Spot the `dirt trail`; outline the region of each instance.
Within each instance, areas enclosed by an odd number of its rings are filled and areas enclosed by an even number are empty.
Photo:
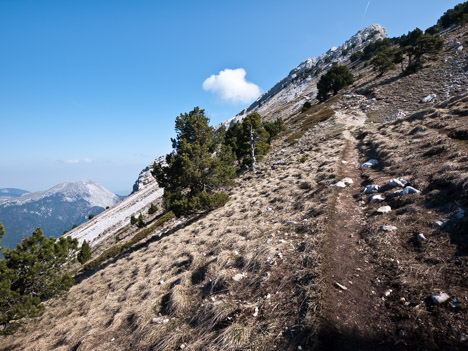
[[[354,182],[343,189],[336,188],[337,194],[334,210],[329,219],[330,223],[328,242],[326,246],[325,281],[325,292],[323,306],[322,319],[321,349],[332,350],[380,350],[391,349],[385,343],[386,325],[387,323],[381,313],[381,300],[375,285],[378,281],[377,273],[363,249],[364,242],[360,234],[365,226],[365,218],[360,204],[356,199],[361,189],[361,176],[359,166],[359,156],[356,140],[347,129],[344,133],[347,144],[344,152],[343,161],[339,166],[339,173],[342,178],[349,177]],[[337,121],[350,127],[363,126],[366,115],[352,118],[337,112]]]

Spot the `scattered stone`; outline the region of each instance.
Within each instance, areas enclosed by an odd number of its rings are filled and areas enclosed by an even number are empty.
[[[386,199],[382,196],[384,195],[379,194],[377,195],[375,195],[371,197],[369,201],[372,203],[375,203],[380,202]]]
[[[423,235],[425,234],[419,233],[416,237],[418,241],[423,241],[427,240],[425,236]]]
[[[391,211],[391,207],[387,205],[388,206],[383,206],[377,209],[377,213],[383,214],[387,213]]]
[[[271,211],[274,210],[270,207],[266,207],[266,211]]]
[[[306,219],[303,219],[302,221],[303,223],[307,223],[308,221],[307,217]]]
[[[449,303],[452,308],[456,308],[460,307],[460,304],[458,298],[456,298],[451,301]]]
[[[378,165],[378,160],[374,159],[371,159],[367,161],[361,165],[361,168],[370,168],[376,165],[377,163]]]
[[[266,264],[272,265],[276,262],[269,256],[268,256],[265,262],[266,262]]]
[[[369,194],[375,191],[377,192],[380,191],[380,186],[376,185],[369,185],[365,187],[363,191],[365,194]]]
[[[401,196],[409,194],[419,194],[420,192],[420,191],[410,186],[406,186],[404,189],[398,190],[392,193],[391,192],[391,196]]]
[[[186,348],[186,345],[184,344],[182,344],[178,347],[183,350],[184,349]]]
[[[253,316],[256,317],[258,316],[259,311],[258,307],[255,307],[255,312],[254,310]]]
[[[437,95],[435,94],[431,94],[423,98],[420,102],[423,103],[427,103],[433,101],[436,97]]]
[[[407,112],[399,110],[398,111],[385,119],[384,122],[388,122],[405,116],[407,115]]]
[[[152,323],[161,324],[165,324],[169,322],[169,319],[167,318],[160,317],[156,317],[152,319]]]
[[[466,334],[460,334],[458,335],[458,339],[462,342],[468,341],[468,333],[464,333]]]
[[[399,187],[403,188],[408,182],[402,178],[400,176],[399,178],[395,178],[390,180],[387,184],[388,186],[393,187]]]
[[[432,295],[431,297],[432,301],[436,304],[441,304],[447,301],[450,297],[449,295],[444,292],[442,292],[438,295]]]
[[[281,154],[285,152],[285,149],[281,149],[280,152]]]
[[[348,164],[348,162],[344,160],[340,161],[343,163],[341,164]]]
[[[235,281],[239,281],[246,277],[246,273],[239,273],[235,275],[231,278]]]
[[[163,285],[165,283],[164,280],[160,280],[159,283],[159,285]]]
[[[447,221],[445,220],[439,220],[433,223],[434,228],[435,227],[444,227],[446,225]]]
[[[298,223],[295,221],[289,221],[284,225],[289,226],[295,225]]]
[[[334,186],[342,188],[344,188],[348,185],[353,184],[353,180],[350,178],[343,178],[343,179],[337,182],[338,183],[333,183],[329,186]]]
[[[346,291],[348,288],[343,285],[338,283],[339,282],[336,282],[334,283],[335,287],[336,287],[341,290]]]
[[[406,187],[402,189],[401,195],[412,194],[419,194],[420,192],[420,191],[410,186],[406,186]]]
[[[277,252],[276,255],[280,260],[281,258],[282,260],[283,256],[281,252]]]
[[[456,50],[456,52],[457,54],[462,52],[464,47],[463,46],[459,46]]]
[[[393,290],[391,289],[389,289],[385,291],[384,294],[386,297],[390,296],[390,294],[391,294]]]
[[[397,230],[397,227],[389,225],[384,225],[380,227],[380,230],[388,232],[391,232]]]

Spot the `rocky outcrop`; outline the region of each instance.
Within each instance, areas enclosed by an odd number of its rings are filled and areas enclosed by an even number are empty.
[[[285,117],[298,109],[307,101],[315,98],[317,91],[316,85],[321,75],[329,69],[334,63],[343,64],[349,64],[351,55],[355,52],[359,51],[371,43],[386,37],[386,33],[385,28],[378,24],[373,24],[359,31],[343,44],[337,47],[333,47],[326,52],[315,58],[308,58],[295,68],[285,77],[248,107],[232,118],[220,124],[227,128],[232,124],[243,119],[249,113],[254,112],[258,112],[267,120],[273,117]]]

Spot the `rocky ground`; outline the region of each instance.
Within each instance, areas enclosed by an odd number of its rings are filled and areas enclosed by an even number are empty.
[[[27,321],[22,332],[2,337],[0,350],[347,350],[465,350],[468,346],[468,258],[468,143],[468,96],[466,90],[466,53],[455,49],[451,41],[463,36],[467,28],[459,28],[448,34],[446,48],[437,62],[411,77],[402,77],[397,70],[380,77],[365,67],[355,85],[327,102],[286,118],[288,132],[273,144],[272,151],[260,162],[256,173],[247,172],[240,175],[230,192],[231,200],[223,207],[202,216],[175,220],[124,252],[83,275],[64,300],[49,301],[43,316]],[[437,96],[428,102],[420,101],[431,93]]]

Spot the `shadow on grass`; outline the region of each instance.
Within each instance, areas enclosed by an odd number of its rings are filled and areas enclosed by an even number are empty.
[[[191,224],[199,220],[207,215],[207,213],[202,213],[204,214],[199,214],[185,222],[181,223],[174,227],[168,229],[160,234],[155,234],[137,243],[130,247],[125,249],[113,257],[108,259],[97,266],[79,271],[74,277],[76,285],[112,264],[128,256],[134,252],[148,247],[152,243],[160,241],[162,238],[166,237]]]

